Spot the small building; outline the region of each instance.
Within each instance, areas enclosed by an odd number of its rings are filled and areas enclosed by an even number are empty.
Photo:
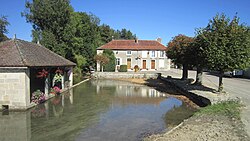
[[[162,71],[171,69],[170,68],[170,59],[167,57],[165,52],[167,48],[162,44],[161,43],[161,39],[159,38],[156,40],[137,40],[139,39],[133,40],[113,40],[106,44],[98,48],[97,49],[97,54],[99,54],[103,52],[103,50],[108,49],[113,51],[116,58],[116,71],[119,70],[120,65],[127,65],[127,70],[129,71],[133,71],[136,65],[137,66],[138,66],[141,71],[153,71],[157,70]],[[100,69],[100,65],[101,64],[97,63],[97,71],[101,70]]]
[[[62,89],[69,87],[73,85],[73,68],[76,64],[58,55],[46,48],[41,45],[17,39],[5,41],[0,43],[0,104],[0,108],[16,109],[20,110],[27,109],[34,105],[31,101],[31,97],[33,92],[39,90],[45,94],[48,99],[50,90],[55,84],[54,76],[56,76],[56,71],[61,77],[61,82],[60,84]]]

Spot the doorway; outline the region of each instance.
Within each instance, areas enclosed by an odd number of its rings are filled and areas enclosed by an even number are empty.
[[[143,65],[142,69],[146,69],[146,60],[143,60]]]
[[[155,60],[151,60],[151,69],[155,69]]]
[[[127,69],[131,69],[131,58],[127,58]]]

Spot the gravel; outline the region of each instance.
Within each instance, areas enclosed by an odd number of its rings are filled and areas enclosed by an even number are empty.
[[[232,118],[232,119],[226,116],[222,115],[201,115],[197,116],[194,116],[186,120],[178,127],[170,131],[163,134],[153,135],[144,139],[144,140],[149,141],[250,141],[250,138],[249,138],[244,130],[242,122],[240,120]]]

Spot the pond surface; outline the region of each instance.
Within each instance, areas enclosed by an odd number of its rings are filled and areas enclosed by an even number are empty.
[[[149,87],[133,84],[128,82],[105,80],[91,80],[80,85],[74,88],[62,95],[54,98],[25,112],[15,112],[3,113],[0,116],[0,141],[76,141],[96,141],[100,140],[105,141],[116,140],[140,140],[146,135],[154,133],[159,133],[169,129],[178,124],[185,118],[189,117],[195,111],[183,102],[173,97],[165,97],[165,95]]]

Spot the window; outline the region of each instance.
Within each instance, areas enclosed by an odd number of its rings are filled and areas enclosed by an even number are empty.
[[[155,57],[155,51],[151,51],[151,57]]]
[[[131,55],[133,53],[131,51],[127,51],[127,55]]]
[[[164,57],[165,53],[164,51],[160,51],[160,57]]]
[[[120,58],[116,58],[116,65],[120,65]]]

